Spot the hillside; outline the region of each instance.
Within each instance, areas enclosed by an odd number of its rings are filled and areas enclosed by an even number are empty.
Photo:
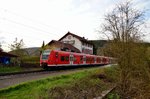
[[[106,40],[89,40],[89,42],[90,42],[94,45],[93,50],[93,54],[97,55],[97,50],[99,47],[103,47],[104,45],[108,43],[108,41]]]
[[[30,48],[26,48],[22,49],[28,54],[26,55],[33,56],[39,56],[40,54],[40,47],[32,47]]]
[[[98,49],[103,47],[104,45],[108,43],[108,40],[89,40],[89,42],[90,42],[94,45],[93,50],[93,54],[97,54],[97,51]],[[150,49],[150,42],[143,42],[139,44],[146,46],[144,47],[149,47]]]
[[[24,55],[29,56],[40,56],[40,47],[32,47],[28,48],[25,48],[21,50],[23,51]],[[10,51],[9,53],[14,53],[14,51]]]

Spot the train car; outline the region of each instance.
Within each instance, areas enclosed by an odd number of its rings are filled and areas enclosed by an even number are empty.
[[[46,50],[41,54],[40,61],[40,66],[44,67],[42,68],[52,67],[67,66],[79,66],[94,65],[103,65],[108,64],[110,63],[110,59],[112,59],[112,58],[101,56],[92,55],[80,53],[68,52],[63,51],[51,50]]]

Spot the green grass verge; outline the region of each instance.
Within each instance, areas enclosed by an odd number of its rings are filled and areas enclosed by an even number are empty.
[[[59,97],[60,98],[66,96],[66,94],[70,96],[69,93],[72,95],[77,93],[84,94],[84,91],[90,89],[88,88],[93,88],[91,92],[91,93],[95,91],[94,90],[98,92],[99,93],[97,89],[94,88],[96,87],[102,90],[98,90],[100,91],[105,90],[113,84],[110,84],[114,81],[109,81],[109,80],[105,78],[104,73],[106,71],[113,71],[111,70],[105,70],[104,68],[102,69],[93,69],[87,70],[80,72],[68,75],[63,75],[54,77],[50,77],[45,79],[41,79],[41,80],[24,83],[11,87],[6,89],[0,90],[0,98],[3,99],[21,99],[19,98],[26,99],[39,99],[44,98],[49,99],[53,98],[55,99]],[[76,97],[76,98],[80,97],[80,95],[76,95],[71,97],[72,98]],[[103,74],[102,79],[105,79],[103,80],[102,81],[100,76],[99,78],[99,74]],[[109,75],[112,76],[114,75]]]
[[[6,66],[0,66],[0,73],[7,73],[14,72],[18,72],[22,70],[21,67],[17,66],[10,67]]]
[[[36,68],[30,68],[17,66],[0,66],[0,73],[13,73],[17,72],[30,71],[42,70],[42,68],[38,67],[40,68],[34,67]]]

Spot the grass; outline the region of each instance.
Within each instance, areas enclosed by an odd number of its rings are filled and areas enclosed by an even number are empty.
[[[30,71],[42,70],[43,69],[39,67],[39,68],[36,67],[34,68],[29,67],[31,68],[27,67],[29,68],[26,67],[14,66],[0,66],[0,73],[12,73],[17,72]]]
[[[21,67],[17,66],[10,67],[6,66],[0,66],[0,73],[7,73],[14,72],[18,72],[22,70]]]
[[[33,68],[29,68],[30,67],[23,68],[19,66],[14,66],[12,65],[12,66],[7,66],[7,65],[0,65],[0,73],[12,73],[12,72],[21,72],[21,71],[28,71],[28,70],[32,70],[33,69],[33,70],[39,70],[39,68],[38,69],[35,69],[35,68],[34,69]],[[33,57],[25,56],[22,58],[22,60],[24,63],[27,63],[27,66],[29,65],[30,66],[31,63],[31,67],[33,64],[37,65],[38,64],[39,65],[40,58],[39,57],[33,56]],[[29,69],[28,69],[29,68]]]
[[[114,80],[108,80],[105,73],[106,69],[102,68],[104,69],[93,69],[87,70],[80,72],[68,75],[63,75],[54,77],[50,77],[45,79],[41,79],[41,80],[23,83],[6,89],[0,90],[0,95],[1,99],[21,99],[19,98],[26,99],[39,99],[44,98],[49,99],[56,99],[68,97],[69,98],[79,98],[90,97],[90,96],[94,97],[98,95],[103,90],[105,90],[112,86],[114,84]],[[107,72],[110,71],[112,70],[107,70]],[[95,94],[90,94],[90,93],[94,93]]]
[[[109,93],[107,97],[107,99],[121,99],[119,95],[115,92],[113,93]]]

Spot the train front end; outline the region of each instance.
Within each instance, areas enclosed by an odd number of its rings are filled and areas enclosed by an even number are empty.
[[[47,69],[50,55],[50,52],[52,51],[48,50],[44,50],[41,55],[40,58],[40,66],[45,69]]]

